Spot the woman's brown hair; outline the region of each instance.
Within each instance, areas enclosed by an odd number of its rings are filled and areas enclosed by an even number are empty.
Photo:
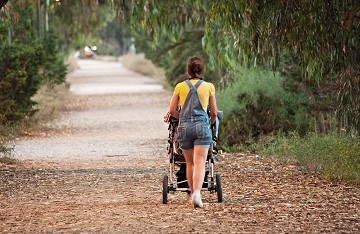
[[[188,59],[187,64],[187,72],[190,78],[202,78],[202,76],[204,72],[204,65],[202,61],[199,57],[192,57]]]

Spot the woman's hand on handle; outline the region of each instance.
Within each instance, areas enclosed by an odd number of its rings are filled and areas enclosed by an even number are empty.
[[[169,111],[164,115],[163,119],[164,121],[164,123],[169,123],[170,117],[171,115]]]

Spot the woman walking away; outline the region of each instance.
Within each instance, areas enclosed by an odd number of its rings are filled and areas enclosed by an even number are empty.
[[[204,65],[200,58],[196,57],[188,58],[187,65],[187,72],[189,79],[176,85],[173,96],[170,103],[169,111],[164,117],[164,121],[168,122],[170,115],[180,120],[179,121],[177,139],[186,161],[186,176],[191,192],[191,197],[194,207],[198,207],[203,208],[203,206],[200,192],[204,181],[205,173],[205,165],[209,149],[212,143],[212,137],[210,125],[215,122],[217,115],[217,108],[215,96],[215,88],[213,84],[208,82],[203,81]],[[210,106],[210,120],[207,112],[208,106]],[[180,106],[180,112],[178,112],[178,106]]]

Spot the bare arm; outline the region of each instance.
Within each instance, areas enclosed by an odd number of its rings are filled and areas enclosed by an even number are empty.
[[[210,116],[211,124],[214,124],[216,120],[218,109],[217,111],[217,106],[216,101],[215,94],[211,96],[210,96],[209,100],[210,110]]]
[[[179,101],[179,96],[175,94],[174,94],[170,102],[170,106],[169,109],[170,115],[176,118],[177,119],[179,119],[178,105]]]

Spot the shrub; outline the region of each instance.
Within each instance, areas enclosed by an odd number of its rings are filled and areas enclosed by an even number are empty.
[[[278,75],[271,72],[251,69],[239,68],[233,69],[233,82],[227,85],[217,93],[217,97],[219,109],[224,111],[225,118],[221,128],[222,143],[229,146],[234,146],[240,144],[250,144],[259,140],[262,136],[285,132],[296,131],[302,134],[306,133],[308,129],[309,117],[306,110],[308,106],[305,96],[287,91],[282,87],[283,78]]]
[[[40,86],[45,82],[49,84],[59,84],[64,83],[67,71],[67,67],[64,63],[64,58],[58,52],[56,37],[50,32],[45,38],[43,42],[38,41],[27,44],[18,43],[14,43],[10,46],[4,45],[0,47],[0,76],[0,113],[12,124],[17,123],[25,118],[34,114],[37,111],[33,108],[36,102],[31,99],[37,92]]]
[[[0,112],[5,118],[5,119],[11,123],[15,123],[21,120],[26,116],[32,115],[35,111],[33,108],[34,102],[30,99],[37,91],[44,78],[38,72],[40,67],[44,61],[44,55],[42,47],[37,43],[32,43],[27,45],[14,43],[12,46],[0,46],[0,53]]]
[[[67,65],[65,65],[64,60],[64,56],[63,56],[59,53],[58,44],[57,38],[52,31],[49,31],[45,37],[42,43],[44,50],[44,57],[45,55],[44,64],[44,74],[43,74],[46,80],[47,81],[51,83],[60,84],[65,82],[65,80],[67,72]]]

